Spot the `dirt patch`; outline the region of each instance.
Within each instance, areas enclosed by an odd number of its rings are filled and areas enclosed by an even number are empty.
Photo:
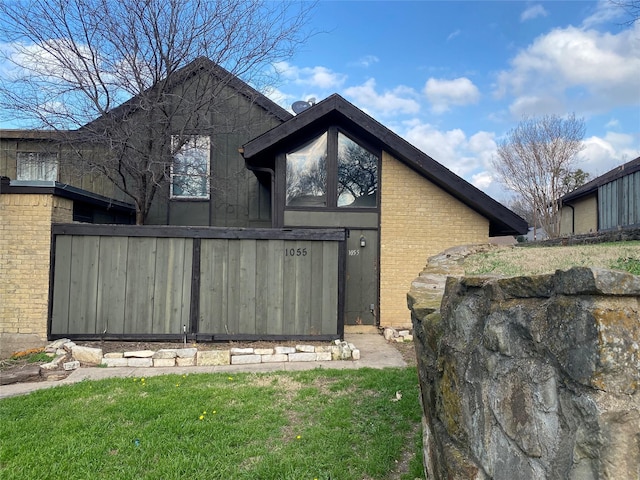
[[[408,342],[396,343],[391,343],[401,354],[404,360],[409,367],[416,367],[417,363],[415,347],[413,342]]]

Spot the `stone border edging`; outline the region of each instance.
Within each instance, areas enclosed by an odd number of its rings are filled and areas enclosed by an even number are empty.
[[[348,360],[360,360],[360,350],[352,343],[336,340],[331,345],[319,346],[299,344],[294,347],[276,346],[269,348],[234,348],[218,350],[199,350],[195,347],[177,348],[108,353],[103,355],[102,349],[77,345],[68,339],[61,339],[49,345],[45,351],[57,355],[51,362],[40,367],[46,370],[62,369],[66,371],[71,371],[79,368],[81,364],[110,367],[150,367],[244,365],[251,364],[289,362],[306,362]]]

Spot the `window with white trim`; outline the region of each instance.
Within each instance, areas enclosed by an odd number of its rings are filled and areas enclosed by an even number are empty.
[[[171,177],[170,194],[172,198],[208,199],[210,195],[210,137],[194,135],[186,137],[176,135],[172,137],[172,149],[174,153],[171,171]]]
[[[17,152],[17,180],[57,181],[58,163],[58,157],[56,153],[32,152]]]

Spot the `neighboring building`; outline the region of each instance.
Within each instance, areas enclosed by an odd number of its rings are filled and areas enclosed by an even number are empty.
[[[561,204],[561,235],[572,235],[593,233],[622,228],[637,228],[640,224],[640,157],[617,167],[564,196],[559,200]]]
[[[343,228],[347,230],[344,324],[355,325],[410,327],[411,321],[405,298],[411,281],[423,267],[428,257],[455,245],[485,242],[492,236],[525,234],[528,228],[525,221],[336,94],[294,116],[236,78],[225,86],[225,93],[238,116],[233,122],[241,127],[220,131],[209,126],[221,123],[212,119],[206,128],[189,130],[190,137],[175,157],[170,181],[157,191],[146,224],[291,229]],[[0,130],[0,175],[12,179],[3,183],[0,222],[15,214],[16,203],[8,200],[22,188],[47,188],[48,204],[64,202],[65,215],[46,214],[45,223],[76,220],[99,223],[104,205],[116,205],[120,216],[111,217],[110,222],[129,223],[130,203],[101,177],[72,178],[57,162],[66,151],[49,132],[23,132]],[[44,312],[17,317],[5,307],[0,322],[3,334],[30,330],[43,336]],[[3,273],[0,296],[7,298],[23,286],[23,276],[14,270]],[[17,222],[0,230],[0,259],[8,254]],[[186,69],[195,71],[208,60],[199,59]],[[76,192],[74,197],[64,196],[64,190]],[[18,209],[32,208],[21,200]],[[40,252],[47,258],[49,243]],[[37,322],[40,328],[24,327]]]

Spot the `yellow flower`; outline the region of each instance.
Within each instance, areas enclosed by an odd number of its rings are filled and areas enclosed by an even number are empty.
[[[228,377],[228,380],[232,381],[233,379],[233,377]]]
[[[207,412],[205,411],[203,411],[203,415],[206,415]]]
[[[174,386],[178,387],[181,385],[178,383]]]
[[[204,419],[204,415],[200,415],[199,420],[203,420]]]
[[[215,414],[217,413],[215,409],[212,413]]]
[[[301,436],[299,435],[297,436],[296,437],[297,440],[301,439]]]

